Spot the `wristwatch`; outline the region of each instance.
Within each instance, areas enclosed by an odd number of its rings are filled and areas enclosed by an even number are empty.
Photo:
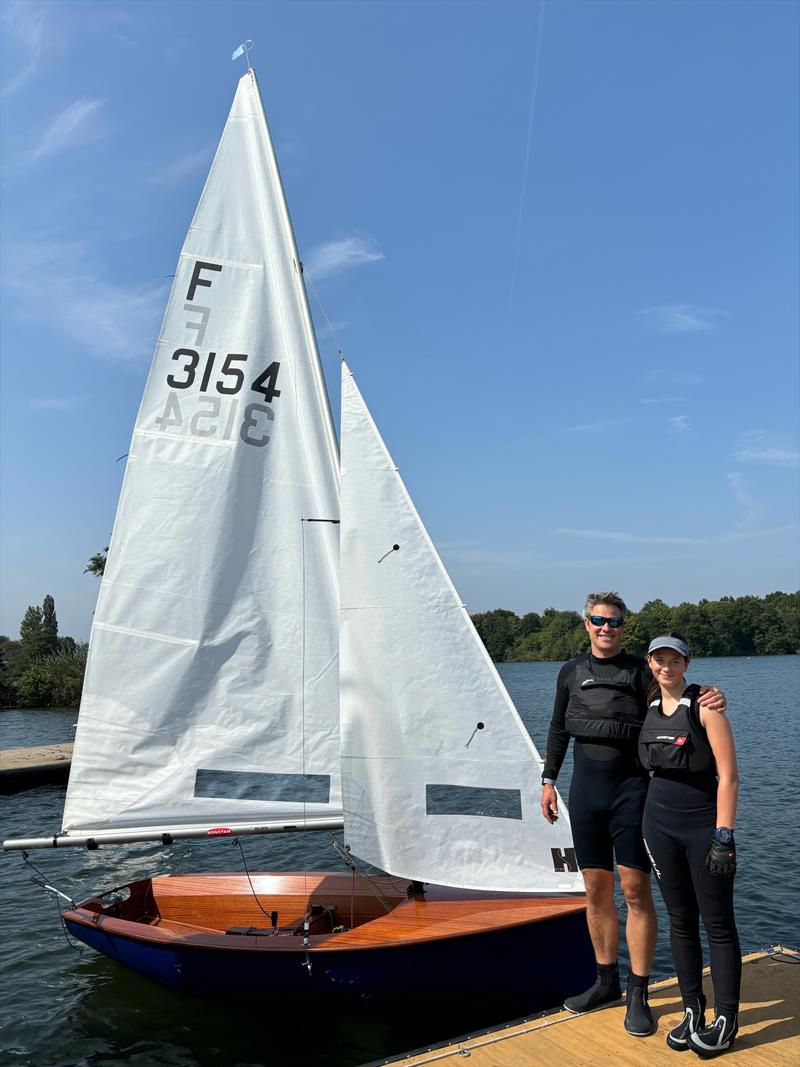
[[[730,846],[734,840],[734,834],[732,829],[725,827],[716,828],[713,836],[718,843],[724,846]]]

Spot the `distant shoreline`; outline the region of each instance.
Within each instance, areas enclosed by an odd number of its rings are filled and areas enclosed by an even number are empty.
[[[704,659],[741,659],[746,660],[768,658],[791,658],[800,656],[800,649],[796,652],[775,654],[761,654],[757,653],[751,654],[725,655],[709,654],[699,653],[692,656],[692,662]],[[492,660],[496,663],[564,663],[569,661],[565,659],[510,659],[506,660]]]

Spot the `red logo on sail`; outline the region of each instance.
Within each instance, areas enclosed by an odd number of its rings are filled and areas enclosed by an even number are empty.
[[[219,836],[230,835],[232,834],[232,830],[228,828],[222,827],[218,827],[214,828],[210,828],[207,832],[207,836]]]

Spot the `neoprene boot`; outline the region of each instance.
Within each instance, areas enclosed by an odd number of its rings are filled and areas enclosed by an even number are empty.
[[[638,976],[630,973],[626,994],[626,1013],[624,1023],[625,1030],[633,1036],[646,1037],[655,1033],[657,1027],[649,1007],[648,998],[648,984],[649,976]]]
[[[738,1032],[738,1012],[730,1012],[726,1014],[720,1012],[716,1015],[711,1026],[702,1028],[689,1036],[689,1048],[702,1058],[712,1058],[729,1050],[733,1045]]]
[[[617,963],[606,965],[598,965],[598,976],[593,986],[582,993],[573,997],[567,998],[564,1003],[565,1009],[575,1014],[581,1014],[614,1002],[621,999],[621,990]]]
[[[705,1013],[706,1001],[703,995],[695,1002],[684,1003],[684,1016],[680,1023],[669,1032],[666,1039],[667,1046],[676,1051],[687,1051],[689,1047],[689,1036],[705,1027]]]

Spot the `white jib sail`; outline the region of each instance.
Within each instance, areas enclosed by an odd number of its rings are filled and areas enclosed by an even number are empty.
[[[67,833],[174,825],[232,826],[329,815],[341,810],[338,715],[338,526],[338,459],[332,422],[289,216],[255,77],[251,71],[242,78],[180,259],[135,429],[94,623],[63,824]]]
[[[529,892],[583,891],[582,879],[574,870],[571,834],[565,807],[555,827],[542,818],[539,801],[542,762],[435,550],[347,367],[343,366],[341,437],[341,670],[343,799],[346,839],[355,855],[394,875],[470,889]]]

